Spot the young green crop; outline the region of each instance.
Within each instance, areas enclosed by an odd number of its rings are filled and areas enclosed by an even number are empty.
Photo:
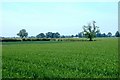
[[[118,77],[118,43],[117,39],[111,38],[109,39],[100,39],[96,41],[91,42],[87,41],[66,42],[18,42],[14,43],[14,42],[3,43],[2,52],[2,63],[3,61],[2,74],[3,78],[25,78],[51,78],[87,78],[91,77],[96,78],[113,78]]]

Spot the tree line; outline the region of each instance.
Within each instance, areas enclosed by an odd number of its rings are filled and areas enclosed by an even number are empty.
[[[120,37],[120,34],[118,30],[113,36],[111,32],[106,33],[108,34],[104,33],[100,33],[100,31],[99,27],[94,24],[97,22],[93,21],[91,26],[91,23],[89,23],[86,27],[84,24],[83,29],[83,31],[78,33],[79,34],[73,35],[68,36],[62,35],[61,36],[59,32],[54,33],[52,32],[48,32],[44,34],[45,33],[39,33],[38,35],[29,37],[30,38],[75,38],[73,37],[77,38],[81,38],[84,37],[89,38],[90,42],[91,40],[92,42],[93,38],[98,37],[110,37],[115,36],[116,37]],[[18,36],[22,38],[24,38],[28,37],[28,32],[24,29],[23,29],[18,32],[20,33],[17,33]]]
[[[64,35],[60,35],[60,33],[58,32],[54,33],[52,32],[49,32],[45,33],[39,33],[39,34],[35,36],[31,36],[28,38],[72,38],[76,37],[77,38],[81,38],[85,37],[84,33],[82,32],[77,33],[79,34],[73,35],[66,35],[68,36]],[[96,34],[96,37],[120,37],[120,35],[119,31],[115,31],[117,32],[113,35],[111,32],[106,33],[108,34],[104,33],[100,33],[100,32]],[[25,31],[27,30],[23,29],[22,28],[23,31],[22,33],[20,29],[20,31],[17,35],[22,38],[28,37],[28,32],[24,32]]]

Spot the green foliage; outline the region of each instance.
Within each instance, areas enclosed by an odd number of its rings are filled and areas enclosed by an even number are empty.
[[[20,38],[2,38],[1,41],[4,42],[13,42],[22,41],[22,39]]]
[[[84,38],[80,39],[82,38],[22,38],[24,39],[18,38],[2,38],[1,41],[4,42],[12,42],[25,41],[88,41]]]
[[[45,41],[35,42],[3,42],[2,49],[2,60],[3,64],[2,69],[2,74],[3,78],[114,78],[118,77],[118,40],[114,38],[106,39],[102,39],[102,38],[92,42],[87,41],[81,42],[83,41],[71,42],[67,41],[62,41],[56,42],[58,41],[53,41],[43,42]]]
[[[28,35],[28,31],[27,33],[25,29],[21,29],[23,30],[20,30],[18,34],[16,34],[22,38],[29,36]]]
[[[112,33],[110,32],[108,32],[107,36],[110,37],[112,36]]]
[[[118,30],[115,34],[116,37],[120,37],[120,34]]]
[[[49,32],[46,33],[46,38],[60,38],[60,34],[57,32],[55,33]]]
[[[11,42],[24,41],[50,41],[52,39],[46,38],[26,38],[22,39],[18,38],[4,38],[3,37],[2,42]]]
[[[38,38],[45,38],[46,37],[44,33],[41,33],[36,36]]]
[[[92,27],[90,23],[89,22],[88,26],[85,26],[84,24],[83,28],[84,32],[83,30],[85,37],[89,38],[89,39],[91,42],[93,38],[96,37],[96,33],[100,32],[99,31],[97,26],[95,26],[95,23],[97,22],[93,21],[93,25]]]

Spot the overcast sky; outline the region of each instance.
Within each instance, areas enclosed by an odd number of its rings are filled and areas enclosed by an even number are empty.
[[[27,2],[3,2],[2,5],[1,9],[2,15],[2,36],[8,37],[8,36],[12,37],[17,36],[16,34],[22,29],[26,29],[27,33],[28,31],[29,36],[35,36],[40,33],[54,32],[58,32],[62,35],[70,35],[74,34],[74,35],[82,31],[83,31],[82,26],[85,25],[86,25],[94,20],[96,21],[96,25],[100,27],[100,32],[102,33],[106,33],[111,32],[114,34],[118,29],[118,2],[29,2],[25,1]]]

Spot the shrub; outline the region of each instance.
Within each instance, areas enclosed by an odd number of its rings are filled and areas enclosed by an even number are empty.
[[[12,38],[2,38],[2,42],[11,42],[22,41],[22,39]]]

